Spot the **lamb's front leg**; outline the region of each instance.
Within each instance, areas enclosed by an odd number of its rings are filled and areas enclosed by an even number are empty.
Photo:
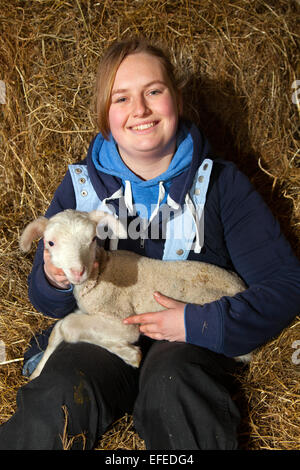
[[[80,328],[77,322],[84,316],[80,310],[76,310],[75,312],[68,315],[63,319],[57,322],[52,331],[50,335],[48,345],[43,355],[41,360],[36,368],[30,377],[30,381],[31,380],[39,376],[46,363],[50,356],[62,341],[73,343],[80,341]]]
[[[49,338],[48,345],[41,359],[33,373],[30,376],[30,380],[32,380],[40,375],[41,372],[50,356],[61,342],[64,340],[60,327],[64,320],[59,320],[55,325],[51,333]]]

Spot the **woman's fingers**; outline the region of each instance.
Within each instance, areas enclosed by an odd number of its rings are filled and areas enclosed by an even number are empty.
[[[65,289],[69,288],[70,284],[70,283],[62,269],[58,268],[52,264],[51,259],[49,252],[45,248],[44,253],[44,271],[47,278],[50,284],[55,287],[61,289]]]

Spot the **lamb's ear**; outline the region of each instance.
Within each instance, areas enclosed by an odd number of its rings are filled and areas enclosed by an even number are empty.
[[[108,226],[112,231],[114,236],[118,238],[127,238],[127,232],[120,220],[115,217],[111,214],[102,211],[94,210],[89,213],[89,218],[94,221],[97,225],[97,234],[100,235],[101,227],[105,227]]]
[[[24,230],[20,238],[19,243],[20,249],[24,252],[28,252],[30,249],[33,241],[42,237],[48,223],[48,219],[44,217],[40,217],[28,224]]]

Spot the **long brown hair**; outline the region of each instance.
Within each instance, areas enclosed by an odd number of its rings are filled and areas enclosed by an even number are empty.
[[[151,44],[144,38],[133,38],[113,43],[105,52],[98,66],[96,78],[96,82],[94,102],[96,117],[96,121],[99,129],[104,138],[108,140],[110,131],[108,116],[111,100],[111,95],[114,82],[117,71],[123,60],[129,55],[139,53],[146,53],[158,58],[163,66],[165,74],[165,78],[172,94],[177,103],[180,108],[180,91],[181,87],[180,82],[176,77],[174,72],[174,68],[167,54],[160,48]]]

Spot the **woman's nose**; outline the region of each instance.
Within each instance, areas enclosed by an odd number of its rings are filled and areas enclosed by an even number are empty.
[[[141,96],[137,97],[136,97],[133,104],[133,112],[134,116],[139,117],[149,114],[149,110],[150,111],[146,102],[145,98]]]

